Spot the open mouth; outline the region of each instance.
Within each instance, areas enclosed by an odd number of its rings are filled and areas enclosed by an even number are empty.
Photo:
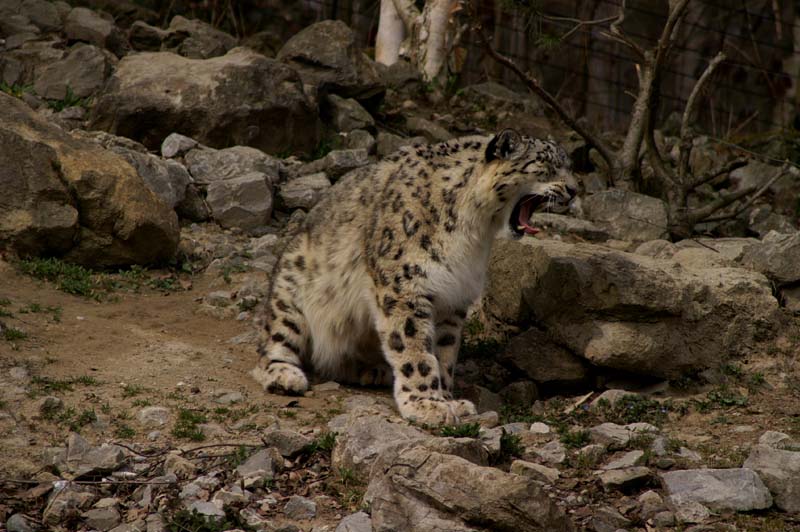
[[[509,222],[512,232],[518,236],[526,234],[534,235],[540,230],[530,225],[530,218],[534,211],[547,202],[547,196],[537,195],[524,195],[513,209],[511,215]]]

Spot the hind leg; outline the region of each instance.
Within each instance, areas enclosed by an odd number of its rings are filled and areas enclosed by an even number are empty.
[[[280,290],[276,290],[271,300],[266,304],[260,324],[261,328],[258,352],[260,356],[256,366],[250,373],[268,392],[290,395],[303,395],[307,390],[309,385],[307,377],[302,368],[302,360],[305,356],[309,341],[309,333],[306,319],[297,307],[286,297],[281,296]]]

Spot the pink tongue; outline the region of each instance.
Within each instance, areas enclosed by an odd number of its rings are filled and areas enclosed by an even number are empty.
[[[533,202],[534,201],[530,200],[523,203],[520,207],[519,221],[519,225],[524,228],[524,233],[532,235],[537,234],[540,230],[531,226],[529,221],[530,219],[532,208]]]

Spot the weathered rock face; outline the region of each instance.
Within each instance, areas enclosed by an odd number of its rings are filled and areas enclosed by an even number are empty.
[[[384,89],[378,75],[374,64],[357,45],[355,33],[344,23],[340,21],[327,20],[312,25],[304,29],[288,40],[276,57],[290,65],[298,71],[304,83],[311,85],[326,93],[332,93],[362,101],[382,93]]]
[[[782,510],[791,513],[800,514],[800,451],[779,449],[769,445],[760,444],[753,447],[743,466],[753,470],[759,475],[774,497],[776,505]]]
[[[236,46],[236,40],[233,36],[221,31],[206,23],[199,20],[190,20],[180,16],[174,16],[164,36],[164,50],[173,51],[187,58],[204,59],[223,55]]]
[[[786,234],[770,232],[761,243],[756,243],[744,249],[741,259],[741,263],[746,266],[762,273],[779,284],[789,284],[800,280],[800,233]]]
[[[574,528],[562,511],[549,499],[538,483],[533,479],[503,472],[494,468],[479,466],[459,457],[432,451],[423,445],[404,449],[382,474],[374,473],[364,500],[370,504],[373,528],[378,532],[400,530],[458,531],[477,530],[514,531],[568,531]]]
[[[75,138],[47,123],[16,98],[0,93],[0,112],[4,125],[0,132],[0,189],[4,191],[0,199],[0,246],[12,248],[25,255],[56,254],[78,263],[98,267],[153,263],[171,258],[178,246],[179,230],[176,214],[149,190],[134,168],[119,156],[91,142]]]
[[[491,262],[487,295],[488,311],[506,321],[531,318],[542,324],[557,342],[596,365],[663,377],[674,377],[685,371],[717,366],[730,355],[741,354],[755,341],[770,337],[779,326],[779,309],[767,279],[760,274],[739,268],[690,269],[672,261],[663,261],[588,244],[572,245],[551,241],[498,242]]]
[[[536,329],[531,329],[511,339],[500,359],[510,363],[537,382],[571,382],[583,380],[588,376],[588,364],[582,359],[572,353],[567,349],[556,344],[544,333]]]
[[[583,199],[582,205],[587,218],[613,237],[621,240],[644,241],[662,238],[667,234],[667,209],[663,201],[653,197],[619,189],[615,189],[592,194]]]
[[[738,469],[707,469],[674,471],[663,473],[661,477],[673,503],[677,508],[688,503],[698,503],[715,510],[749,511],[769,508],[773,502],[771,495],[759,477],[752,469],[742,468]]]
[[[84,98],[97,92],[110,74],[116,59],[95,46],[78,44],[69,53],[63,60],[51,64],[43,68],[36,80],[34,87],[38,95],[44,98],[60,100],[66,98],[68,89],[75,97]]]
[[[123,56],[127,48],[127,43],[123,33],[115,26],[113,22],[102,17],[97,13],[87,8],[81,7],[74,7],[67,16],[64,25],[64,32],[68,40],[87,42],[109,50],[117,56]]]
[[[245,48],[235,48],[224,56],[203,60],[189,59],[167,52],[132,54],[122,59],[103,93],[99,96],[91,116],[91,127],[135,139],[155,150],[170,133],[179,132],[211,147],[224,147],[237,144],[252,146],[268,152],[301,152],[310,150],[317,145],[319,133],[319,116],[303,92],[299,77],[290,67]]]

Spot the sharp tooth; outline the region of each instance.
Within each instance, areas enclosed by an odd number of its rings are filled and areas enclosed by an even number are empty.
[[[524,226],[520,225],[518,225],[517,228],[519,230],[524,230]]]

